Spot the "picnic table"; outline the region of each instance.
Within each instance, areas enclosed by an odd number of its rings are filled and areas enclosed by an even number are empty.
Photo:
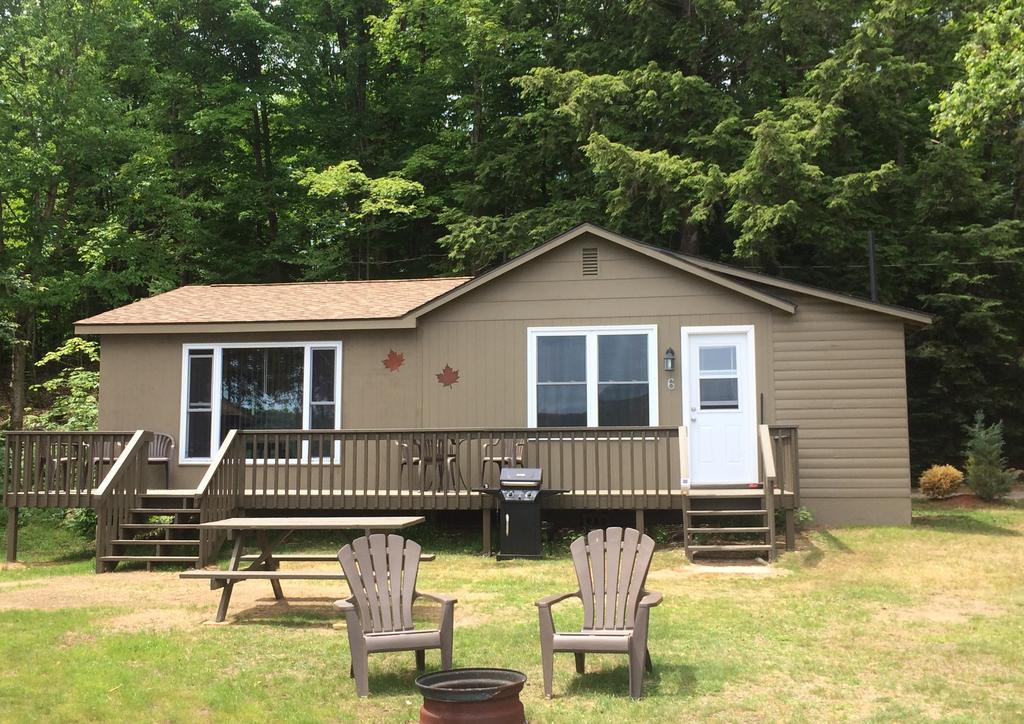
[[[225,620],[233,588],[236,583],[245,580],[269,580],[276,599],[284,600],[280,580],[343,580],[345,576],[341,571],[305,570],[280,571],[279,566],[281,561],[337,561],[336,556],[324,554],[274,554],[276,550],[296,531],[327,530],[361,530],[366,532],[398,530],[421,523],[425,520],[423,516],[333,516],[329,517],[257,517],[229,518],[200,524],[201,529],[226,530],[234,543],[227,570],[197,570],[180,573],[180,579],[209,579],[211,590],[223,589],[215,621],[219,623]],[[258,554],[244,555],[245,548],[254,544],[259,550]],[[239,567],[243,562],[251,563],[245,569]],[[429,561],[434,556],[423,556]]]

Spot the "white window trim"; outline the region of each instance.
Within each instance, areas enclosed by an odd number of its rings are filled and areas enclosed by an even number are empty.
[[[303,386],[302,429],[309,429],[311,405],[311,354],[313,349],[331,349],[335,351],[336,361],[334,373],[335,397],[335,412],[334,429],[341,429],[342,413],[342,369],[343,363],[342,342],[337,340],[320,341],[291,341],[186,343],[182,345],[180,422],[179,427],[179,465],[196,465],[209,464],[220,446],[220,424],[223,350],[247,348],[303,348]],[[187,425],[189,370],[189,354],[191,350],[213,350],[211,390],[211,412],[210,457],[187,458]],[[308,457],[308,441],[303,441],[302,460]]]
[[[598,360],[597,337],[603,335],[643,334],[647,336],[648,348],[649,426],[659,426],[659,379],[658,330],[657,325],[589,325],[591,326],[531,327],[527,328],[527,427],[537,428],[537,338],[545,336],[586,336],[587,427],[598,427]]]

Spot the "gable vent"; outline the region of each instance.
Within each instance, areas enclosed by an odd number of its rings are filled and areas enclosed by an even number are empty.
[[[597,276],[599,268],[598,261],[598,248],[582,248],[582,276]]]

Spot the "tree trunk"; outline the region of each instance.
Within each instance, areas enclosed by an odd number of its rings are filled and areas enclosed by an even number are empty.
[[[27,368],[28,354],[33,332],[34,320],[34,313],[19,313],[17,330],[13,344],[12,355],[11,400],[11,429],[15,430],[22,429],[24,424],[24,411],[27,405]]]
[[[699,255],[700,251],[700,239],[698,227],[686,222],[683,226],[680,237],[680,251],[685,254],[692,255]]]

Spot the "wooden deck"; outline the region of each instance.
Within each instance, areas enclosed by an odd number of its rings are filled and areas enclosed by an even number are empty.
[[[495,462],[495,450],[511,450],[517,466],[543,468],[544,487],[561,493],[546,499],[545,507],[561,510],[635,510],[639,526],[645,511],[682,510],[686,494],[679,483],[687,477],[685,428],[651,427],[645,428],[509,428],[493,429],[229,431],[196,489],[144,490],[141,479],[150,432],[10,432],[4,436],[3,501],[11,514],[19,507],[93,507],[98,511],[97,542],[100,557],[121,557],[133,529],[153,525],[143,510],[168,508],[179,522],[166,526],[168,532],[176,525],[191,529],[247,511],[418,512],[441,510],[481,511],[486,540],[494,497],[477,491],[495,485],[500,464]],[[776,425],[760,427],[762,478],[775,484],[774,507],[787,511],[799,507],[796,427]],[[223,542],[222,532],[199,528],[197,560],[200,566],[215,557]],[[15,560],[17,528],[8,526],[7,560]],[[723,490],[719,496],[736,495]]]

